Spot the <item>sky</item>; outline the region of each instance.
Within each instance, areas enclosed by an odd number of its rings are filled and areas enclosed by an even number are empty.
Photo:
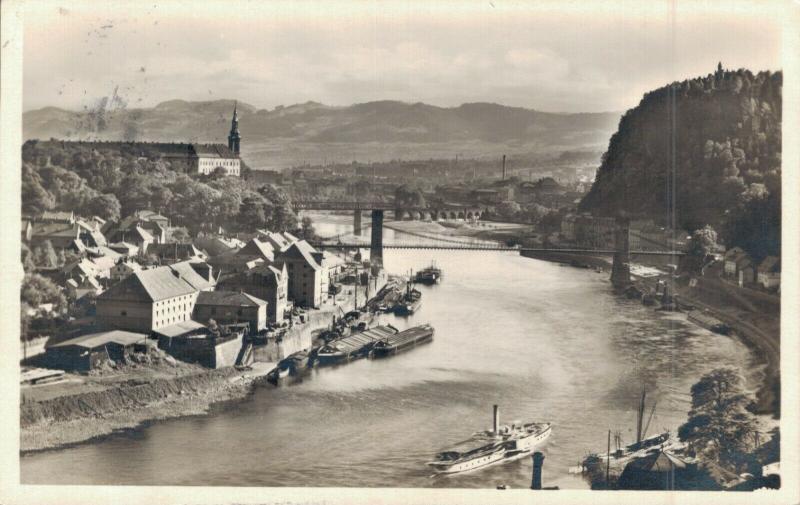
[[[636,105],[644,93],[670,82],[712,73],[720,60],[725,68],[748,68],[754,71],[781,69],[781,24],[772,4],[676,0],[583,2],[517,1],[358,2],[148,1],[38,2],[26,2],[23,20],[23,109],[28,110],[49,106],[78,110],[94,106],[103,97],[117,96],[116,106],[149,107],[170,99],[198,100],[235,99],[266,109],[310,101],[341,106],[377,100],[397,100],[453,107],[468,102],[491,102],[555,112],[623,111]]]

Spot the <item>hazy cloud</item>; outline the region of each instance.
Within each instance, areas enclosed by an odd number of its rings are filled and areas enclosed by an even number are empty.
[[[117,88],[131,106],[149,106],[174,98],[198,100],[237,98],[262,108],[314,100],[337,106],[383,98],[450,106],[469,101],[489,101],[544,110],[571,111],[623,110],[636,104],[644,92],[673,80],[708,74],[720,59],[727,68],[779,69],[779,22],[770,11],[753,10],[746,4],[721,3],[703,12],[676,11],[673,26],[666,2],[652,2],[650,10],[642,10],[640,2],[578,3],[537,2],[480,4],[466,3],[332,3],[180,2],[107,4],[70,2],[68,14],[58,5],[32,2],[25,15],[24,106],[28,109],[49,105],[80,109]]]

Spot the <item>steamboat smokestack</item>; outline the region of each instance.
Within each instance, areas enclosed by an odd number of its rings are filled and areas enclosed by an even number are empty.
[[[499,420],[499,408],[497,404],[493,405],[493,431],[496,435],[498,433],[500,425]]]

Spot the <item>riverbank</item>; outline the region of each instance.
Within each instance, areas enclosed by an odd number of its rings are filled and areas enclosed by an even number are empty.
[[[171,418],[205,414],[213,404],[245,397],[256,379],[266,374],[270,367],[254,366],[251,370],[241,371],[231,368],[207,371],[197,371],[192,367],[183,374],[170,378],[158,378],[148,381],[140,378],[117,382],[109,381],[103,389],[103,381],[88,380],[88,391],[61,395],[46,386],[39,387],[39,391],[27,390],[27,399],[20,407],[20,452],[25,453],[58,448],[106,436],[118,431],[135,428],[147,422]],[[151,370],[139,371],[138,377],[163,372],[160,366]],[[66,392],[80,389],[80,385],[73,388],[60,388]],[[29,399],[37,393],[43,396],[41,400]]]

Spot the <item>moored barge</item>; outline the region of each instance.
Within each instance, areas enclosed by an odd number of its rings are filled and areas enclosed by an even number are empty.
[[[317,353],[316,359],[319,365],[324,366],[357,359],[365,356],[376,342],[398,333],[398,329],[390,325],[383,325],[362,331],[336,341],[323,345]]]
[[[434,334],[434,328],[428,324],[413,327],[375,342],[370,353],[370,357],[378,358],[384,357],[404,351],[414,347],[419,344],[430,342],[433,338]]]

